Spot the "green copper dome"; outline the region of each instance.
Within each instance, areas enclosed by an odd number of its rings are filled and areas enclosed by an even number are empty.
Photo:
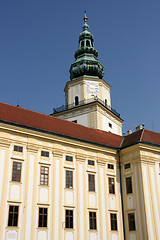
[[[72,80],[78,77],[84,76],[85,75],[90,76],[94,76],[100,78],[100,79],[103,78],[104,74],[104,68],[97,58],[98,56],[98,52],[94,47],[93,41],[94,42],[93,36],[89,31],[89,27],[87,23],[87,21],[86,12],[85,15],[84,20],[85,22],[83,26],[83,31],[84,32],[80,33],[79,40],[79,47],[76,51],[74,57],[75,55],[75,62],[71,65],[70,70],[70,79]]]

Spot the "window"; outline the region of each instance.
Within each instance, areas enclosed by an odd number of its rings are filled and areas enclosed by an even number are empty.
[[[47,217],[48,209],[46,208],[39,208],[39,220],[38,227],[47,227]]]
[[[105,105],[107,108],[107,99],[105,99]]]
[[[23,152],[23,147],[14,145],[14,151],[21,152]]]
[[[84,41],[81,42],[81,47],[84,48]]]
[[[90,47],[90,43],[88,39],[86,42],[86,47]]]
[[[41,156],[48,157],[49,157],[49,152],[47,151],[41,151]]]
[[[112,164],[108,164],[108,169],[114,169],[114,165]]]
[[[124,165],[125,170],[126,169],[129,169],[131,167],[130,164],[131,163],[128,163]]]
[[[73,188],[73,171],[66,170],[66,188]]]
[[[71,122],[77,123],[77,120],[75,120]]]
[[[109,193],[111,194],[115,194],[115,187],[114,178],[109,178],[111,177],[108,178],[109,182]]]
[[[95,191],[95,175],[91,174],[88,175],[89,185],[89,191]]]
[[[8,226],[18,226],[18,218],[19,206],[14,206],[10,205],[9,208],[8,224]]]
[[[127,194],[132,193],[132,178],[131,177],[127,177],[126,180],[126,190]]]
[[[94,161],[92,160],[88,160],[88,165],[90,165],[94,166]]]
[[[47,167],[41,166],[41,170],[40,183],[42,185],[48,185],[48,180],[49,168]]]
[[[77,95],[75,98],[75,105],[76,107],[79,103],[79,99]]]
[[[73,228],[73,210],[66,210],[65,219],[66,220],[65,223],[65,227],[68,228]]]
[[[128,216],[129,230],[130,231],[135,231],[136,230],[135,223],[135,218],[134,213],[129,213]]]
[[[71,156],[66,156],[66,161],[70,161],[73,162],[73,157]]]
[[[96,212],[89,212],[89,225],[90,229],[97,229],[96,224]]]
[[[112,128],[112,124],[110,123],[109,122],[109,127]]]
[[[21,163],[17,162],[13,162],[12,177],[12,181],[15,181],[20,182],[21,180]]]
[[[110,214],[111,224],[111,230],[117,231],[117,214],[112,213]]]

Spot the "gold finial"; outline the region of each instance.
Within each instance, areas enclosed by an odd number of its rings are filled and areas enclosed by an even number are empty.
[[[88,19],[86,15],[86,11],[85,10],[84,22],[87,22]]]

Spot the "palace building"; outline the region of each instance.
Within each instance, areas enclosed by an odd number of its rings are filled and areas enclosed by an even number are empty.
[[[122,120],[117,112],[111,107],[110,92],[110,85],[103,80],[104,68],[98,60],[98,53],[94,46],[93,36],[89,31],[86,14],[84,20],[83,30],[79,37],[79,46],[75,53],[75,60],[70,69],[70,78],[65,87],[65,106],[55,109],[52,114],[47,115],[25,109],[19,106],[14,106],[0,102],[0,240],[155,240],[160,239],[160,139],[160,134],[147,130],[141,125],[137,127],[135,132],[128,131],[127,136],[122,136]]]

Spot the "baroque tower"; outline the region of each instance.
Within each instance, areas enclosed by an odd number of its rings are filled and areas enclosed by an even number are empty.
[[[56,117],[67,120],[86,126],[86,127],[98,129],[114,133],[122,136],[122,123],[123,121],[120,116],[111,106],[110,90],[111,86],[107,82],[102,79],[104,75],[104,68],[102,64],[98,61],[98,51],[95,49],[93,35],[89,31],[89,27],[87,23],[87,17],[85,12],[83,30],[79,37],[79,44],[78,48],[75,52],[75,62],[71,64],[70,71],[70,81],[67,82],[64,90],[65,94],[65,106],[60,107],[56,109],[53,109],[53,115]]]

